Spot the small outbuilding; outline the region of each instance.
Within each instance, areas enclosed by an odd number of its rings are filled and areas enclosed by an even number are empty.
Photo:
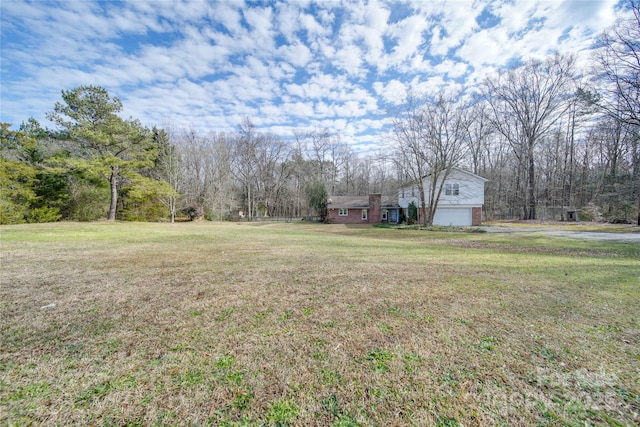
[[[569,222],[578,222],[579,220],[578,215],[578,211],[574,209],[570,209],[566,211],[566,220]]]

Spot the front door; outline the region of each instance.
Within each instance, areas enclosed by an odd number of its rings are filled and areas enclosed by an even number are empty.
[[[397,223],[398,221],[398,210],[396,209],[391,209],[389,210],[390,218],[389,222],[393,223]]]

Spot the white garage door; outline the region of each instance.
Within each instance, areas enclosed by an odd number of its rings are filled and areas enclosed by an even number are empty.
[[[434,220],[434,225],[455,226],[471,226],[472,222],[472,208],[437,208]]]

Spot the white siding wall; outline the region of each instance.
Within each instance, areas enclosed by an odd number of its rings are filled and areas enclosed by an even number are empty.
[[[418,208],[420,208],[419,190],[417,185],[412,187],[405,187],[403,193],[403,189],[400,190],[398,196],[398,202],[399,206],[406,209],[412,201],[415,203]]]
[[[454,169],[451,174],[444,183],[459,184],[459,195],[455,196],[451,195],[447,197],[444,187],[438,205],[444,207],[449,206],[482,206],[484,203],[484,180],[471,174],[466,173],[460,170]],[[416,206],[420,207],[420,198],[412,196],[411,187],[404,188],[404,198],[401,189],[398,195],[398,204],[403,208],[407,208],[411,201],[415,202]],[[425,181],[426,200],[430,200],[428,192],[429,183]],[[414,194],[418,194],[416,185]]]
[[[453,184],[456,183],[459,185],[459,196],[446,196],[444,188],[439,201],[439,206],[454,206],[465,205],[480,206],[484,204],[484,181],[481,179],[458,170],[454,170],[445,182]]]

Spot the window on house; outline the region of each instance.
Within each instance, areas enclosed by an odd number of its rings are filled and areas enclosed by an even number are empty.
[[[339,216],[348,216],[348,209],[344,208],[339,208],[338,213]]]
[[[411,190],[411,196],[414,197],[415,197],[415,187],[412,187]]]
[[[384,221],[388,220],[387,219],[388,211],[387,209],[383,209],[382,211],[382,215],[381,219]]]
[[[367,209],[363,209],[362,212],[362,220],[367,220]]]
[[[405,191],[404,187],[401,191],[401,197],[404,198],[405,196]]]
[[[450,196],[458,196],[459,194],[459,184],[455,183],[450,183],[452,184],[445,184],[445,195]]]

